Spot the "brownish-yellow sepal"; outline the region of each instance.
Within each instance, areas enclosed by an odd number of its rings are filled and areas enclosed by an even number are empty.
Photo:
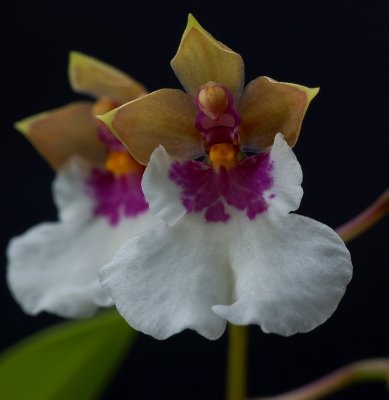
[[[171,61],[171,65],[175,73],[187,92],[193,96],[197,96],[201,86],[210,81],[213,81],[225,86],[232,92],[236,101],[239,97],[244,83],[244,64],[240,55],[216,40],[205,30],[201,26],[192,15],[189,15],[187,26],[182,37],[178,50],[175,56]]]
[[[202,154],[201,137],[195,127],[196,108],[192,97],[182,91],[174,89],[162,89],[128,103],[104,115],[98,117],[126,146],[135,159],[140,163],[146,165],[155,148],[162,144],[170,155],[188,159],[196,158]]]
[[[93,162],[104,162],[105,154],[104,147],[97,137],[98,122],[92,115],[93,102],[76,102],[57,109],[45,112],[25,119],[15,123],[15,128],[25,135],[37,150],[48,162],[52,167],[56,170],[73,155],[79,155]]]
[[[298,139],[303,119],[306,111],[311,101],[319,91],[319,88],[310,88],[295,84],[274,81],[270,78],[266,77],[259,77],[248,84],[241,99],[239,109],[242,119],[240,130],[241,145],[243,149],[253,150],[262,149],[272,145],[276,134],[281,131],[290,146],[294,146]]]
[[[144,86],[123,72],[103,62],[79,52],[73,51],[69,57],[69,78],[71,86],[75,91],[87,94],[96,98],[103,97],[107,97],[115,100],[119,105],[132,100],[146,93]]]

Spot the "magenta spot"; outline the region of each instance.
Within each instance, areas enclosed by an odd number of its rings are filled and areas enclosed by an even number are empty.
[[[177,162],[172,165],[169,172],[169,176],[181,189],[181,201],[188,212],[200,212],[205,210],[205,219],[210,222],[225,222],[229,220],[230,216],[225,209],[226,204],[244,212],[249,219],[254,219],[257,215],[266,211],[268,207],[263,194],[272,187],[273,181],[271,174],[273,168],[269,153],[262,153],[247,158],[234,168],[226,169],[222,167],[218,170],[214,170],[211,166],[202,162],[192,161],[181,163]]]
[[[98,137],[102,143],[106,146],[107,150],[112,151],[126,151],[126,149],[124,145],[115,137],[105,125],[101,124],[100,123],[98,130]]]
[[[87,182],[88,192],[95,201],[95,206],[93,211],[96,216],[102,216],[106,217],[111,225],[115,225],[120,221],[121,217],[133,217],[148,210],[148,205],[143,194],[141,187],[142,174],[138,172],[131,173],[118,177],[108,171],[96,168],[92,170]]]
[[[226,222],[230,219],[230,215],[225,212],[225,208],[222,202],[218,200],[218,202],[214,204],[207,208],[205,215],[206,220],[210,222]]]

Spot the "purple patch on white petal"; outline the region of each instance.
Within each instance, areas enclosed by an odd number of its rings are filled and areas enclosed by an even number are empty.
[[[107,150],[112,151],[126,151],[126,149],[124,145],[115,137],[105,125],[101,124],[98,129],[98,137],[102,143],[106,146]]]
[[[210,222],[226,222],[230,219],[230,215],[225,212],[225,208],[222,202],[218,200],[218,202],[214,204],[207,208],[205,215],[206,220]]]
[[[247,158],[235,167],[230,169],[222,167],[216,171],[209,165],[202,162],[190,161],[182,163],[176,162],[171,166],[168,177],[181,188],[181,201],[188,212],[201,212],[205,209],[205,219],[209,222],[226,222],[231,218],[224,206],[228,205],[244,212],[249,219],[254,219],[258,215],[266,211],[268,207],[263,194],[273,186],[273,179],[271,173],[273,168],[269,153],[262,153]]]
[[[93,211],[96,216],[102,216],[106,217],[111,225],[115,225],[120,221],[121,217],[134,217],[148,209],[148,205],[143,194],[141,186],[142,174],[138,172],[134,172],[118,177],[108,171],[96,168],[92,170],[87,182],[88,192],[95,201],[95,206]]]

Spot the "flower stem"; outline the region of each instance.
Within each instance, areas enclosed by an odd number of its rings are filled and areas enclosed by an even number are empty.
[[[363,233],[369,229],[389,213],[389,188],[382,195],[364,211],[351,220],[340,227],[336,230],[339,235],[345,242],[349,242]]]
[[[238,326],[230,324],[228,326],[228,351],[227,374],[227,381],[226,396],[227,400],[243,400],[246,398],[247,376],[247,360],[248,338],[248,334],[249,330],[247,326]]]
[[[338,370],[318,380],[300,388],[278,396],[263,398],[260,400],[311,400],[320,399],[352,384],[364,382],[383,381],[389,382],[389,359],[384,358],[382,359],[374,359],[361,361],[353,363]]]

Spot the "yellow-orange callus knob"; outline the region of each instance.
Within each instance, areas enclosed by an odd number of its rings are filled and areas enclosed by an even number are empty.
[[[144,167],[137,162],[127,151],[112,151],[108,153],[108,155],[105,164],[105,168],[116,176],[118,177],[127,174],[131,172],[143,171]]]
[[[228,143],[222,143],[211,146],[209,153],[209,157],[212,167],[216,168],[220,168],[222,166],[228,169],[236,166],[238,162],[238,155],[236,150],[232,144]]]

